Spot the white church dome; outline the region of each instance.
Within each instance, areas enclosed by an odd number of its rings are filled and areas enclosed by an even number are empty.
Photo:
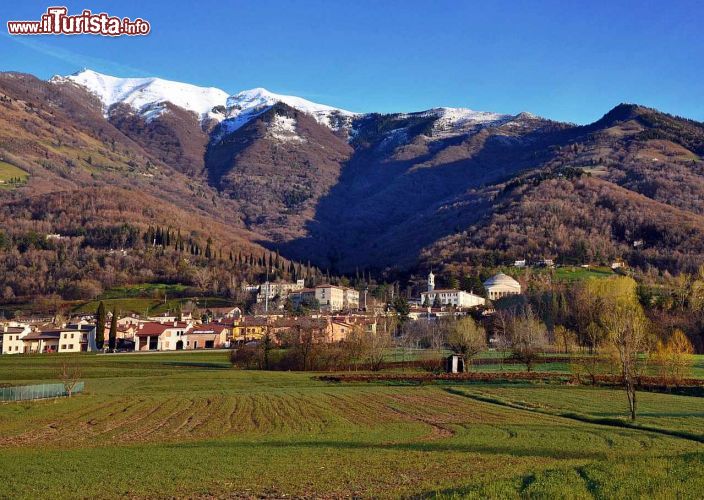
[[[509,276],[503,273],[498,273],[492,277],[487,280],[483,283],[486,288],[495,287],[502,287],[515,288],[520,290],[520,284],[516,280]]]

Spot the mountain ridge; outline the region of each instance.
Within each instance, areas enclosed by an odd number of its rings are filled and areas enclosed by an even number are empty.
[[[704,125],[639,105],[620,104],[590,125],[577,125],[549,120],[527,113],[510,115],[455,108],[437,108],[413,113],[351,113],[324,105],[309,108],[297,101],[281,102],[261,88],[229,96],[216,118],[161,100],[141,101],[128,91],[128,102],[114,102],[108,107],[90,90],[62,79],[45,82],[30,76],[4,73],[0,79],[0,160],[28,173],[27,182],[0,190],[0,204],[58,191],[87,193],[91,185],[110,185],[139,192],[174,206],[174,219],[188,219],[194,210],[202,217],[188,227],[194,232],[209,217],[232,232],[238,245],[281,252],[282,256],[344,273],[357,269],[410,269],[431,265],[437,269],[505,262],[521,257],[609,263],[609,259],[627,259],[635,265],[675,271],[694,268],[704,255],[701,218],[704,213]],[[667,226],[677,220],[685,221],[683,232]],[[575,213],[586,219],[586,225],[575,224]],[[634,250],[634,240],[644,240],[644,247]],[[635,212],[626,216],[617,212],[625,207]],[[227,121],[240,119],[242,123],[230,128]],[[682,243],[683,234],[689,234],[689,244]]]

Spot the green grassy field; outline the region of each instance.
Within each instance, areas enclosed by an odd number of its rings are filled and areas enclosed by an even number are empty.
[[[155,297],[160,298],[167,294],[167,296],[172,296],[181,294],[189,288],[185,285],[179,284],[146,283],[114,287],[101,294],[100,299],[128,298],[129,297]]]
[[[163,300],[163,298],[137,297],[129,297],[125,298],[109,298],[81,303],[74,307],[72,312],[79,314],[82,313],[95,313],[101,300],[103,301],[107,310],[110,311],[116,306],[119,314],[130,314],[128,313],[155,315],[169,311],[173,312],[182,304],[189,300],[196,302],[203,311],[208,307],[226,307],[232,303],[224,299],[212,297],[179,298]]]
[[[563,281],[573,282],[574,281],[579,281],[591,278],[604,278],[613,276],[615,274],[609,267],[594,267],[586,268],[570,266],[566,266],[562,267],[559,267],[554,270],[556,279]]]
[[[539,267],[524,268],[504,267],[498,269],[512,276],[520,276],[527,272],[537,275],[552,275],[553,278],[558,281],[573,282],[580,281],[592,278],[606,278],[614,276],[616,274],[610,267],[596,266],[592,266],[588,268],[584,268],[580,266],[558,266],[553,268]]]
[[[25,182],[29,176],[29,174],[23,170],[9,163],[0,160],[0,188],[5,188],[12,187],[9,181],[15,180],[19,180],[19,182]]]
[[[322,497],[361,497],[528,498],[698,498],[704,490],[704,445],[693,440],[654,432],[590,423],[501,404],[514,401],[542,410],[576,410],[590,415],[623,418],[626,398],[619,390],[534,384],[395,385],[323,382],[306,373],[240,371],[230,368],[224,352],[114,355],[8,356],[0,356],[0,383],[34,383],[55,378],[56,368],[67,359],[81,364],[87,392],[69,399],[0,405],[0,498],[231,497]],[[643,424],[702,434],[704,406],[699,398],[640,393]]]

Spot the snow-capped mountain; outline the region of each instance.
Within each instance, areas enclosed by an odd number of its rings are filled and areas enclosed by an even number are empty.
[[[225,105],[229,95],[225,91],[211,87],[201,87],[189,84],[154,78],[118,78],[86,69],[66,77],[55,76],[52,81],[58,82],[71,81],[86,88],[98,97],[103,104],[106,115],[111,106],[118,103],[123,103],[130,106],[148,120],[154,119],[164,112],[164,103],[169,102],[184,109],[195,112],[201,120],[208,118],[222,120],[224,115],[213,110],[214,108]]]
[[[201,122],[212,120],[223,122],[216,135],[210,138],[216,142],[240,128],[278,103],[283,103],[311,116],[320,124],[334,131],[344,131],[349,138],[356,136],[355,120],[370,116],[310,101],[299,97],[274,93],[262,88],[247,90],[231,95],[218,88],[199,86],[156,78],[118,78],[86,69],[69,76],[55,76],[51,81],[56,83],[71,82],[84,87],[99,98],[103,105],[105,115],[108,116],[110,107],[119,103],[128,104],[148,122],[162,115],[166,110],[166,102],[197,114]],[[523,116],[477,111],[465,108],[441,107],[419,112],[394,114],[395,118],[412,117],[431,117],[435,119],[430,136],[440,138],[465,134],[482,127],[508,123]],[[398,138],[401,131],[396,131],[394,137]]]
[[[284,103],[300,111],[311,115],[321,124],[335,130],[349,125],[356,114],[345,110],[309,101],[300,97],[276,94],[262,88],[257,88],[243,91],[231,96],[223,90],[211,87],[201,87],[189,84],[156,78],[118,78],[86,69],[69,76],[55,76],[51,81],[59,83],[69,81],[84,87],[99,98],[103,105],[106,116],[110,107],[118,103],[127,104],[149,121],[161,115],[165,110],[164,103],[168,102],[184,109],[195,112],[201,120],[212,119],[219,121],[226,119],[226,131],[232,132],[278,103]]]

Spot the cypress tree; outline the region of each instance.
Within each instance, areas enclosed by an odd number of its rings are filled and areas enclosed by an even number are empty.
[[[96,314],[96,343],[98,350],[102,350],[104,342],[104,330],[106,318],[105,304],[101,301],[99,304]]]
[[[210,238],[209,237],[206,244],[205,253],[205,257],[209,259],[213,256],[212,253],[211,247],[212,239]]]
[[[113,307],[111,322],[109,333],[109,351],[114,352],[116,347],[117,333],[117,313],[116,306]]]

